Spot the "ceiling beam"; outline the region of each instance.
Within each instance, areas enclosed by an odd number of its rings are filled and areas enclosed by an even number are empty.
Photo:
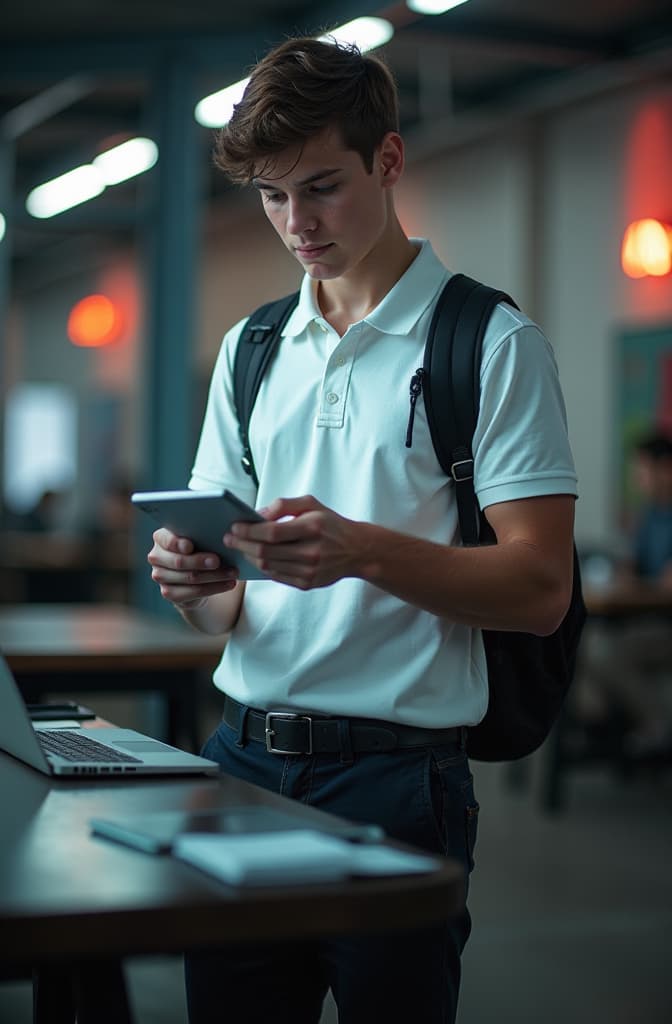
[[[84,75],[74,75],[63,80],[21,103],[0,117],[0,130],[5,138],[14,140],[71,106],[90,93],[95,86],[94,80]]]
[[[584,103],[608,94],[653,81],[670,81],[672,77],[672,47],[629,60],[613,61],[596,67],[548,76],[545,82],[537,84],[533,91],[526,90],[511,96],[496,109],[490,103],[468,109],[454,117],[450,116],[414,126],[405,132],[407,158],[410,163],[471,144],[488,137],[493,137],[530,118],[538,117],[577,103]]]
[[[69,73],[126,75],[151,72],[174,55],[190,60],[199,71],[221,70],[225,76],[229,71],[234,77],[262,51],[281,35],[282,29],[269,26],[263,33],[259,31],[213,34],[206,36],[185,34],[175,35],[157,33],[147,38],[124,34],[61,40],[37,39],[24,43],[0,45],[0,66],[6,79],[20,80],[41,78],[46,81]]]
[[[531,59],[545,60],[544,54],[555,53],[586,59],[602,59],[620,53],[621,38],[614,32],[610,33],[608,26],[601,33],[585,32],[572,32],[555,28],[548,28],[541,22],[496,18],[457,16],[455,11],[450,18],[445,15],[419,21],[408,25],[405,30],[409,37],[420,34],[436,38],[468,40],[475,42],[481,41],[499,48],[500,52],[511,48],[512,55],[519,55],[522,48]]]
[[[459,34],[455,35],[449,32],[434,32],[424,28],[415,28],[395,37],[392,43],[395,65],[423,57],[428,53],[441,53],[452,56],[505,58],[512,61],[519,60],[546,66],[566,66],[593,60],[605,60],[604,50],[596,51],[589,46],[579,50],[575,47],[547,45],[540,46],[537,42],[523,39],[501,39],[489,34],[479,35]]]
[[[7,41],[6,35],[0,49],[0,66],[5,79],[24,80],[38,75],[47,80],[72,74],[148,72],[154,66],[160,66],[177,54],[192,65],[197,72],[221,73],[223,86],[239,77],[271,47],[294,33],[318,34],[360,16],[375,13],[381,5],[374,0],[331,0],[311,5],[309,19],[296,12],[289,17],[280,4],[276,17],[264,17],[262,27],[251,30],[223,30],[208,32],[163,32],[159,30],[143,36],[135,32],[59,38],[34,36],[29,39]]]

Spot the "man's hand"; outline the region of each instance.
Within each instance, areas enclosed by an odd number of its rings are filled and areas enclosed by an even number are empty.
[[[266,509],[260,510],[266,523],[236,523],[224,538],[226,546],[238,550],[273,580],[304,590],[327,586],[341,579],[355,574],[355,567],[360,561],[358,524],[339,515],[310,496],[289,499],[281,498],[275,500]]]
[[[480,628],[520,631],[546,635],[557,628],[569,604],[572,582],[572,541],[574,497],[560,494],[489,505],[486,514],[497,538],[497,544],[468,547],[432,542],[370,523],[345,519],[310,496],[276,500],[263,511],[265,523],[236,523],[224,538],[224,544],[241,552],[271,579],[304,590],[327,586],[343,578],[358,578],[379,587],[395,597],[451,621]]]
[[[177,536],[163,527],[153,533],[154,544],[146,559],[152,567],[152,577],[159,585],[162,596],[180,610],[194,610],[204,605],[209,597],[234,590],[237,584],[238,570],[220,565],[220,558],[214,553],[194,552],[192,541]]]

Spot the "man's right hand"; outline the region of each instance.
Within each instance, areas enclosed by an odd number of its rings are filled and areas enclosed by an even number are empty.
[[[219,557],[211,552],[195,552],[193,543],[186,538],[179,537],[164,527],[153,532],[154,545],[146,558],[152,567],[152,579],[156,581],[163,597],[181,611],[193,611],[205,605],[208,598],[234,590],[238,582],[238,570],[222,565]]]

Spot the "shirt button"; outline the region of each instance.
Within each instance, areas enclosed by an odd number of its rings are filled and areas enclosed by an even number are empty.
[[[339,400],[339,395],[333,392],[329,392],[326,396],[327,402],[332,405],[336,404]]]
[[[345,363],[345,359],[342,357],[337,357],[334,361],[334,365],[337,367],[342,367]]]

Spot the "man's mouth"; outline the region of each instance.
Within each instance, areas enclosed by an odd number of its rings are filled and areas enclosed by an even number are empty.
[[[318,257],[329,249],[333,243],[327,243],[322,245],[295,246],[294,251],[296,255],[303,259],[313,259]]]

